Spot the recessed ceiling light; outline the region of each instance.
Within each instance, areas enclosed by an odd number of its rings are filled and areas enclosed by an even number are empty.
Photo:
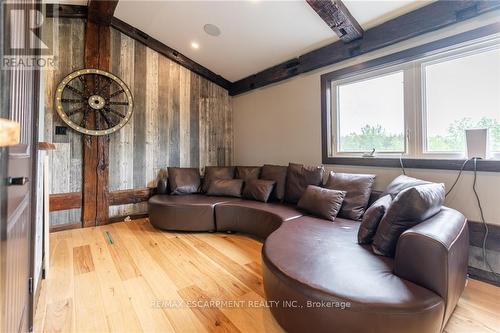
[[[216,37],[220,35],[221,33],[220,29],[215,25],[213,24],[205,24],[203,28],[204,30],[208,35]]]
[[[191,47],[194,49],[199,49],[199,44],[196,42],[191,42]]]

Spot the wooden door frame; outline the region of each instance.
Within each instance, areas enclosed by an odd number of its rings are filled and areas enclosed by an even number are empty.
[[[39,120],[41,109],[40,98],[41,78],[40,69],[36,68],[33,71],[33,107],[31,142],[32,173],[30,181],[31,183],[31,213],[30,248],[30,275],[32,287],[28,312],[29,316],[28,325],[31,333],[33,331],[33,327],[35,312],[41,286],[41,281],[44,277],[44,268],[43,261],[45,256],[44,245],[44,230],[43,225],[45,222],[41,215],[41,221],[37,221],[37,200],[38,193],[37,189],[38,177],[38,148]],[[34,281],[36,274],[35,270],[36,242],[36,232],[37,222],[41,222],[42,224],[41,264],[40,281]],[[40,0],[35,0],[34,9],[39,11],[43,10],[42,5]],[[35,48],[35,57],[40,56],[42,51],[38,48]],[[35,30],[40,36],[41,28],[39,27]],[[37,40],[36,42],[38,46],[41,42]],[[33,287],[37,285],[36,289]]]

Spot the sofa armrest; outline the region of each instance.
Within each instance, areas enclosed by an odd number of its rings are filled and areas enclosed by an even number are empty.
[[[439,213],[405,232],[400,236],[397,246],[394,267],[394,273],[398,276],[435,292],[443,298],[446,306],[443,325],[447,322],[464,288],[467,275],[469,239],[467,221],[463,215],[457,211],[449,208],[443,208]]]

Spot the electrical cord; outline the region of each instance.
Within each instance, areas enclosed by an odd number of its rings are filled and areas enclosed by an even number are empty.
[[[400,164],[403,174],[404,175],[406,175],[406,172],[403,164],[403,160],[402,158],[403,154],[401,154],[399,158]]]
[[[446,192],[445,197],[449,195],[457,184],[461,177],[466,165],[469,161],[473,161],[473,169],[474,173],[473,180],[473,191],[480,211],[481,221],[485,229],[485,233],[482,244],[482,253],[483,263],[490,271],[498,283],[498,278],[499,274],[494,270],[489,261],[487,257],[486,245],[489,233],[489,229],[487,224],[485,221],[482,205],[476,188],[477,180],[477,162],[478,158],[474,157],[475,158],[468,159],[464,161],[456,178],[450,189]]]
[[[450,189],[446,192],[445,197],[447,197],[449,193],[451,193],[454,188],[460,179],[466,165],[471,159],[466,159],[468,160],[465,160],[461,167],[459,172],[455,180]]]
[[[484,215],[482,207],[478,193],[476,189],[477,175],[477,158],[473,158],[474,171],[473,186],[473,191],[480,211],[481,221],[484,226],[485,230],[485,234],[483,239],[482,248],[483,263],[490,271],[493,275],[495,280],[498,282],[498,278],[499,274],[494,270],[489,261],[487,257],[486,246],[489,230],[487,223],[485,221]]]

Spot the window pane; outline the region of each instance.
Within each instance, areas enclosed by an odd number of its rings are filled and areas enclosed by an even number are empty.
[[[500,152],[500,50],[496,49],[463,57],[425,66],[427,129],[427,150],[431,152],[465,152],[465,135],[464,130],[470,128],[490,128],[490,146],[493,151]]]
[[[358,152],[371,151],[374,147],[377,152],[404,152],[404,80],[403,71],[394,73],[361,81],[338,86],[338,112],[339,142],[338,149],[342,152]]]

